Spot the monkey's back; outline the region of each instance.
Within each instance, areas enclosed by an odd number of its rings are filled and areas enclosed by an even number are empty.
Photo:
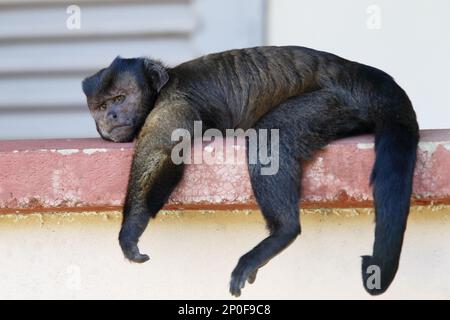
[[[231,127],[250,127],[264,114],[275,106],[289,98],[304,92],[315,90],[319,87],[314,75],[323,59],[334,59],[332,55],[301,47],[255,47],[211,54],[186,62],[170,70],[171,82],[168,86],[172,92],[177,89],[195,106],[210,113],[209,118],[222,118],[212,123],[222,127],[224,117],[226,119],[225,123]]]
[[[169,70],[171,80],[168,86],[170,92],[177,91],[206,118],[211,120],[210,126],[221,129],[234,127],[249,128],[267,112],[287,99],[305,93],[325,88],[342,92],[342,96],[354,96],[351,91],[372,86],[375,90],[377,81],[383,77],[383,82],[392,80],[389,75],[377,69],[344,59],[333,54],[304,47],[296,46],[264,46],[232,50],[207,55],[181,64]],[[363,100],[357,102],[353,100],[348,103],[365,104]]]

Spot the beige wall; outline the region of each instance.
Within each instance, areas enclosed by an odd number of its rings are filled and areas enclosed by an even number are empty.
[[[182,299],[217,298],[232,298],[228,293],[229,276],[239,256],[252,247],[266,234],[259,212],[212,212],[162,213],[151,225],[141,240],[141,250],[151,255],[151,260],[143,265],[132,264],[124,260],[116,240],[120,222],[119,213],[24,215],[0,216],[0,299],[11,298],[178,298]],[[294,244],[260,271],[256,283],[244,289],[242,298],[306,298],[370,298],[362,288],[360,277],[360,255],[371,253],[373,216],[365,211],[334,211],[326,215],[326,211],[302,213],[303,234]],[[450,207],[415,210],[409,222],[400,269],[394,284],[382,298],[450,298],[450,241]]]
[[[416,108],[421,128],[450,128],[450,81],[448,77],[450,70],[450,21],[449,17],[450,1],[446,0],[316,0],[269,0],[269,8],[268,43],[276,45],[295,44],[332,52],[347,58],[378,67],[393,75],[409,94]]]

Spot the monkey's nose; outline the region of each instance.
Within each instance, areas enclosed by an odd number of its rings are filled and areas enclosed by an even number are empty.
[[[113,121],[117,119],[117,115],[116,112],[112,111],[109,111],[107,114],[107,116],[108,120]]]

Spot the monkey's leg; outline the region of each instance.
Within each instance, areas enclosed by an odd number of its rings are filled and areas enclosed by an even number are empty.
[[[299,219],[300,165],[300,159],[309,159],[314,151],[323,147],[332,140],[360,129],[362,125],[357,120],[353,110],[342,107],[337,96],[332,93],[324,91],[316,91],[289,100],[267,114],[257,123],[255,129],[279,129],[279,138],[278,153],[271,145],[270,139],[274,138],[273,132],[266,143],[269,154],[279,155],[279,169],[275,174],[264,175],[261,170],[263,166],[259,160],[252,164],[250,145],[252,141],[248,140],[247,148],[249,173],[254,194],[270,231],[270,235],[250,251],[240,258],[238,263],[231,276],[230,291],[234,296],[239,296],[247,280],[251,283],[255,280],[257,270],[294,241],[301,231]],[[258,149],[263,146],[259,140]]]
[[[119,242],[125,257],[131,261],[140,263],[149,260],[148,256],[140,253],[137,244],[150,219],[156,216],[183,175],[183,164],[175,164],[171,157],[172,147],[179,142],[171,142],[171,135],[175,129],[183,129],[192,134],[194,121],[198,119],[196,112],[187,105],[178,105],[174,102],[169,106],[163,106],[158,110],[153,111],[142,130],[136,144],[125,202],[122,225],[119,237]]]
[[[284,154],[280,156],[280,168],[277,174],[273,175],[261,175],[258,171],[262,168],[258,164],[254,165],[249,164],[249,169],[253,188],[255,196],[270,230],[270,236],[265,239],[249,252],[240,258],[238,263],[232,274],[230,286],[230,291],[234,296],[239,296],[246,280],[252,283],[255,279],[257,270],[285,248],[293,241],[300,232],[298,201],[300,177],[300,165],[298,160]],[[285,152],[280,150],[280,154]]]

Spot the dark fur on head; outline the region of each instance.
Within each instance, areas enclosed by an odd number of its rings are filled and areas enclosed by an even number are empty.
[[[82,85],[90,111],[96,123],[97,131],[105,139],[117,142],[129,142],[134,139],[145,121],[154,104],[159,92],[169,79],[166,69],[160,62],[146,58],[137,58],[125,59],[117,56],[110,66],[83,80]]]

